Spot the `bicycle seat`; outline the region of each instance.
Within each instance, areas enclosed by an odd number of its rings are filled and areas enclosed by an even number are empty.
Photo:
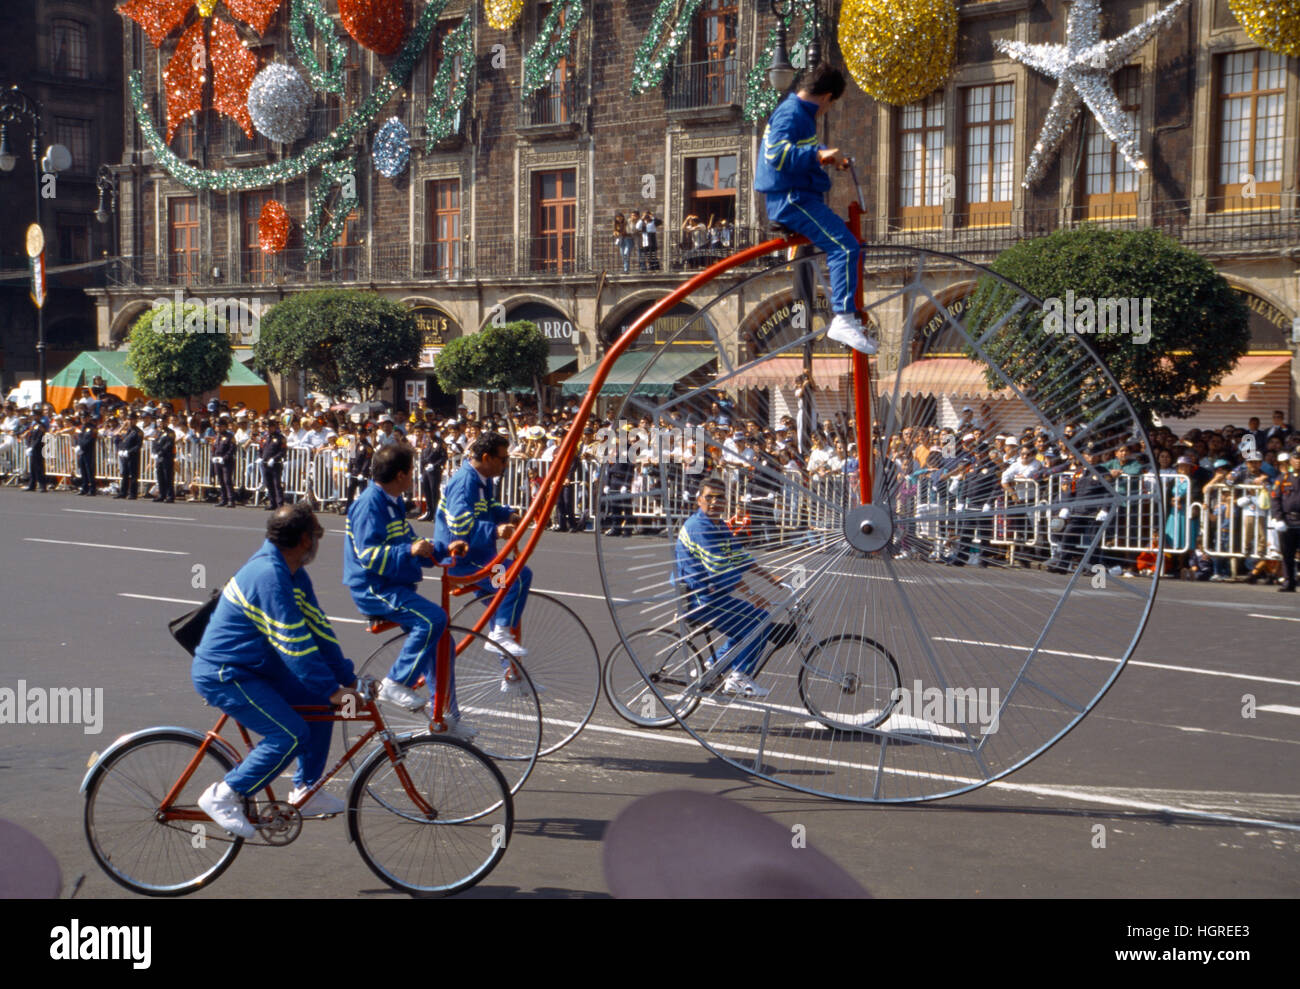
[[[373,616],[363,616],[369,620],[367,631],[372,634],[380,634],[390,629],[398,627],[398,623],[387,619]]]

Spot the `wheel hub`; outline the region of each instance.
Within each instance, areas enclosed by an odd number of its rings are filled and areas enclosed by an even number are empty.
[[[851,546],[864,553],[876,552],[884,548],[891,541],[893,529],[893,521],[891,513],[882,506],[872,504],[856,506],[845,511],[843,522],[845,537]]]

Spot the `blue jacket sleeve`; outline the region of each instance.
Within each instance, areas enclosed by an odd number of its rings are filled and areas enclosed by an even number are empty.
[[[760,171],[755,187],[759,191],[807,187],[816,189],[830,186],[829,178],[823,170],[818,157],[821,147],[817,138],[815,124],[803,110],[797,98],[790,98],[781,104],[773,114],[764,133]]]
[[[356,513],[356,518],[349,518],[347,535],[357,563],[368,573],[388,584],[414,584],[422,579],[420,559],[411,553],[411,531],[405,518],[389,520],[380,503],[376,501],[367,506],[368,510]]]
[[[440,506],[435,530],[438,541],[446,546],[455,540],[465,540],[470,545],[469,560],[482,559],[495,552],[497,523],[492,521],[493,509],[479,498],[479,486],[473,473],[462,469],[447,486]],[[507,509],[503,522],[510,514]]]

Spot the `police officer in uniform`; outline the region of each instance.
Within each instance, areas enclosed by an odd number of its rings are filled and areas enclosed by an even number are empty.
[[[138,481],[140,470],[140,458],[143,439],[142,433],[128,413],[114,438],[114,442],[119,462],[120,478],[119,491],[115,498],[135,500],[138,496]]]
[[[1272,493],[1271,524],[1278,534],[1278,541],[1284,569],[1284,580],[1279,588],[1279,592],[1294,592],[1296,588],[1296,554],[1300,546],[1300,466],[1300,452],[1279,453],[1277,460],[1285,473],[1274,483]]]
[[[95,467],[97,431],[94,419],[90,413],[82,415],[82,424],[75,436],[74,442],[76,447],[79,478],[79,488],[77,494],[81,496],[92,496],[96,495],[95,476]]]
[[[354,439],[352,448],[347,465],[348,483],[345,502],[345,511],[351,506],[358,491],[364,491],[368,485],[374,448],[365,432],[364,427],[359,427]]]
[[[224,414],[220,417],[217,435],[214,442],[212,460],[220,492],[218,507],[236,507],[235,495],[233,485],[233,471],[237,445],[230,427],[229,416]]]
[[[284,505],[284,498],[282,482],[283,462],[286,451],[286,444],[280,429],[279,421],[273,417],[268,417],[266,424],[267,431],[259,448],[259,458],[263,483],[267,493],[268,500],[264,508],[272,511]]]
[[[174,503],[174,481],[175,437],[171,428],[170,415],[164,415],[152,441],[152,451],[155,467],[155,475],[159,492],[152,500],[156,502]]]
[[[29,481],[25,489],[34,492],[38,484],[42,493],[47,491],[49,480],[46,474],[43,442],[48,431],[41,411],[37,411],[33,416],[32,422],[25,435],[25,439],[29,461]]]
[[[447,451],[442,439],[435,429],[430,428],[426,431],[424,439],[419,451],[420,457],[420,472],[421,494],[426,506],[425,513],[418,517],[420,521],[433,521],[439,504],[443,470],[447,459]]]

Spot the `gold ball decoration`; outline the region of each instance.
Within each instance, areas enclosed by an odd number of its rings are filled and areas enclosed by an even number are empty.
[[[904,105],[919,101],[943,84],[951,73],[955,59],[958,18],[954,0],[844,0],[838,26],[838,39],[848,70],[863,91],[877,100],[895,105]]]
[[[485,0],[485,16],[490,26],[499,30],[507,30],[515,24],[521,14],[523,6],[523,0]]]
[[[1300,57],[1300,5],[1294,0],[1230,0],[1230,10],[1254,42],[1271,51],[1292,57]]]

